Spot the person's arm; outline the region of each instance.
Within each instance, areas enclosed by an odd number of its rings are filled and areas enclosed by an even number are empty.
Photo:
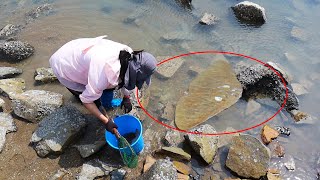
[[[109,120],[106,116],[101,113],[95,104],[96,103],[83,103],[84,106],[88,109],[91,114],[92,114],[100,120],[105,124],[107,124]]]

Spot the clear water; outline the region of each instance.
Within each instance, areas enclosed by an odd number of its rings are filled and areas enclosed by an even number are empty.
[[[27,81],[27,89],[41,89],[57,91],[65,95],[68,102],[70,95],[64,88],[57,84],[34,86],[33,75],[35,68],[48,66],[48,59],[59,47],[69,40],[81,37],[93,37],[106,34],[110,39],[127,44],[134,49],[144,49],[157,56],[176,55],[193,51],[213,50],[232,51],[245,54],[256,58],[264,62],[273,61],[281,64],[294,78],[293,82],[312,84],[307,95],[300,97],[300,109],[314,116],[319,117],[320,113],[318,106],[320,85],[319,80],[311,80],[310,75],[320,73],[320,22],[320,0],[298,0],[266,1],[258,0],[252,1],[266,8],[267,23],[259,28],[249,27],[239,24],[233,15],[230,7],[239,1],[225,0],[209,0],[193,1],[193,11],[186,10],[177,5],[174,0],[119,0],[115,1],[101,0],[92,1],[82,0],[0,0],[0,25],[9,23],[25,25],[25,27],[20,34],[19,39],[26,41],[33,45],[36,49],[35,55],[19,64],[18,64],[25,72],[20,76]],[[296,170],[291,173],[280,165],[286,160],[281,158],[274,166],[278,166],[284,179],[316,179],[315,164],[320,155],[319,129],[320,121],[316,121],[311,124],[295,124],[291,118],[285,112],[275,117],[269,124],[276,125],[284,125],[291,128],[291,136],[279,138],[284,146],[287,155],[292,155],[296,163]],[[211,62],[209,55],[188,58],[181,71],[168,81],[153,80],[152,89],[154,100],[161,97],[162,101],[175,101],[187,90],[187,86],[193,77],[187,75],[188,66],[197,66],[204,69]],[[244,114],[246,102],[241,101],[216,117],[209,120],[220,132],[230,126],[236,129],[241,129],[263,121],[277,111],[277,106],[264,106],[257,112],[249,117]],[[25,18],[25,13],[34,7],[41,5],[46,2],[52,3],[55,11],[51,16],[42,17],[26,25]],[[212,13],[221,19],[215,27],[204,27],[197,24],[204,12]],[[290,33],[293,26],[301,27],[307,35],[307,41],[301,42],[291,37]],[[161,40],[162,35],[175,32],[188,40],[168,42]],[[138,20],[132,23],[124,23],[125,19],[135,14],[138,16]],[[156,118],[159,107],[157,103],[153,103],[150,111]],[[296,57],[293,61],[287,62],[284,53],[288,53]],[[241,58],[228,58],[232,64],[240,60],[249,61]],[[258,135],[260,130],[258,128],[247,133]],[[2,61],[1,65],[11,65]]]

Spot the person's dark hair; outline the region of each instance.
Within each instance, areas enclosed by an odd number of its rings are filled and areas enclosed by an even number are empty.
[[[121,50],[119,54],[120,66],[121,64],[120,72],[120,76],[119,76],[121,80],[121,84],[120,82],[119,87],[120,89],[124,84],[124,80],[125,74],[127,70],[128,66],[128,62],[133,59],[135,59],[135,56],[132,55],[137,55],[143,51],[144,50],[135,51],[134,50],[132,54],[125,50]]]

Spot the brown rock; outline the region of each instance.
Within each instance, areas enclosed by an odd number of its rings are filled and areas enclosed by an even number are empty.
[[[267,174],[267,179],[270,180],[281,180],[280,176],[278,175],[273,174],[269,172]]]
[[[285,153],[284,147],[279,143],[277,142],[273,151],[278,157],[283,157]]]
[[[177,175],[177,180],[189,180],[189,176],[188,175],[180,174],[182,173],[177,173],[178,177]]]
[[[147,156],[145,162],[143,169],[143,173],[145,173],[156,161],[157,160],[150,156]]]
[[[183,149],[175,147],[162,147],[161,150],[157,151],[156,153],[159,155],[163,155],[168,156],[176,160],[185,160],[190,161],[191,157],[192,156],[183,150]]]
[[[273,139],[277,138],[279,136],[279,132],[267,125],[265,125],[262,129],[261,138],[264,144],[269,144],[272,140]]]
[[[272,174],[280,174],[280,170],[276,169],[272,168],[274,169],[269,169],[268,172]]]
[[[189,175],[191,170],[189,166],[181,162],[175,161],[173,161],[173,163],[174,167],[178,170],[177,171],[185,175]]]

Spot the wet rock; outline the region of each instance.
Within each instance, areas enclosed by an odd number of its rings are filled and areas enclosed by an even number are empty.
[[[0,109],[2,112],[5,107],[5,102],[1,97],[0,100]]]
[[[54,175],[49,178],[49,180],[62,180],[66,174],[69,174],[68,170],[67,172],[64,168],[60,169],[54,174]]]
[[[118,169],[111,172],[111,180],[123,180],[125,176],[126,172],[124,169]]]
[[[257,111],[261,108],[261,105],[255,101],[253,100],[249,100],[246,108],[245,114],[248,115],[249,115]]]
[[[44,83],[52,82],[57,80],[57,78],[54,74],[52,68],[47,68],[41,67],[43,68],[37,68],[35,72],[35,81],[39,82]]]
[[[16,35],[20,30],[20,26],[17,26],[12,24],[8,24],[0,30],[0,40],[4,40]]]
[[[7,41],[3,43],[0,43],[0,59],[8,60],[14,62],[16,62],[25,59],[29,57],[33,54],[35,50],[34,47],[29,44],[25,42],[17,41]]]
[[[6,133],[15,132],[17,131],[17,127],[14,122],[12,117],[11,114],[1,112],[0,115],[0,127],[2,127],[6,129]]]
[[[218,148],[220,148],[229,144],[232,142],[232,138],[235,136],[239,136],[241,134],[239,133],[234,133],[232,134],[227,134],[220,136],[219,135],[218,145],[217,143]],[[225,131],[223,132],[232,132],[237,131],[231,127],[227,127]]]
[[[177,179],[177,172],[175,168],[173,167],[173,163],[168,160],[161,159],[156,162],[156,163],[152,165],[150,169],[140,177],[137,179],[146,180],[173,180]]]
[[[291,85],[294,93],[299,96],[300,95],[308,94],[309,93],[305,87],[300,84],[296,83],[292,83]]]
[[[187,165],[181,162],[175,161],[173,161],[173,163],[174,167],[178,170],[177,171],[185,175],[189,175],[191,171],[191,168]]]
[[[1,127],[0,125],[0,153],[1,153],[4,147],[6,139],[6,133],[7,129],[5,127]]]
[[[264,126],[263,126],[261,134],[261,138],[264,144],[269,144],[271,141],[279,136],[279,132],[276,130],[267,125],[266,125]]]
[[[200,24],[205,25],[213,25],[217,24],[217,23],[219,20],[219,18],[218,18],[212,14],[206,13],[205,13],[199,22]]]
[[[296,39],[302,41],[307,41],[308,37],[305,31],[302,29],[298,27],[294,26],[291,31],[291,36]]]
[[[165,135],[164,140],[164,144],[167,146],[176,146],[182,142],[183,141],[183,137],[182,139],[180,132],[173,130],[168,130]]]
[[[217,147],[218,140],[218,136],[208,136],[196,134],[187,134],[186,137],[192,147],[197,154],[199,154],[209,165],[214,159],[215,155],[217,151],[218,145]],[[216,131],[211,125],[205,124],[191,130],[193,132],[212,133],[217,133]]]
[[[293,110],[289,112],[293,117],[296,122],[311,120],[315,119],[314,118],[308,114],[304,112],[297,110]]]
[[[38,127],[32,135],[31,139],[31,143],[37,153],[40,157],[44,157],[50,153],[58,153],[62,152],[65,147],[81,134],[82,134],[85,126],[86,126],[87,122],[86,118],[82,115],[80,111],[73,106],[69,105],[70,106],[65,106],[58,109],[46,117],[40,122]]]
[[[291,74],[289,74],[285,69],[284,71],[284,66],[283,68],[280,64],[272,62],[270,62],[270,61],[265,64],[269,65],[277,71],[284,79],[287,83],[288,83],[292,82],[293,78]]]
[[[183,149],[175,147],[162,147],[161,150],[160,150],[155,153],[168,156],[176,160],[185,160],[190,161],[191,157],[192,156],[183,150]]]
[[[93,116],[86,116],[88,123],[84,134],[79,141],[79,142],[74,145],[80,153],[81,157],[85,158],[97,152],[106,144],[105,137],[105,127],[103,123],[100,120]]]
[[[272,152],[272,156],[275,157],[284,157],[285,153],[284,147],[278,142],[277,142],[270,144],[270,149]]]
[[[22,69],[11,67],[0,67],[0,79],[9,78],[11,78],[22,73]]]
[[[184,62],[184,60],[180,58],[179,59],[168,61],[162,64],[158,67],[155,73],[156,76],[161,79],[168,79],[172,77],[182,65]],[[160,56],[156,58],[158,61],[163,60],[170,58],[169,56]]]
[[[238,80],[239,80],[244,90],[242,94],[243,97],[254,97],[258,95],[262,95],[270,98],[275,101],[281,106],[286,98],[286,89],[282,81],[278,75],[274,71],[267,67],[257,64],[244,69],[239,73],[237,75]],[[285,106],[285,108],[288,112],[295,109],[299,109],[299,103],[298,99],[291,89],[288,87],[288,97]]]
[[[295,169],[295,162],[292,156],[289,156],[287,162],[284,163],[284,166],[290,171],[296,170]]]
[[[169,42],[175,42],[190,41],[194,40],[194,37],[190,33],[182,31],[175,31],[168,33],[164,34],[161,38],[162,41]]]
[[[138,7],[140,8],[135,9],[130,15],[123,20],[124,23],[130,24],[134,24],[138,26],[139,26],[140,22],[139,22],[141,18],[142,18],[148,13],[148,9],[146,7],[140,6]]]
[[[270,159],[270,155],[267,148],[257,139],[249,135],[241,135],[237,137],[233,137],[233,140],[229,150],[226,162],[226,166],[231,170],[240,176],[246,178],[255,178],[257,179],[267,174],[268,166]]]
[[[266,16],[265,9],[259,5],[248,1],[245,1],[241,2],[232,7],[233,12],[240,22],[247,23],[247,24],[260,25],[264,24],[266,21]]]
[[[29,22],[38,18],[42,16],[47,16],[53,13],[53,8],[51,4],[44,4],[42,5],[37,7],[33,9],[26,13],[26,18],[27,22]]]
[[[4,79],[0,80],[0,93],[1,93],[7,97],[11,98],[9,99],[14,99],[16,95],[23,93],[25,89],[25,80],[21,78],[13,78],[9,79]]]
[[[143,173],[145,173],[156,161],[157,160],[150,156],[147,156],[145,161],[143,169]]]
[[[297,61],[297,57],[292,54],[287,52],[288,53],[284,53],[286,60],[290,62],[296,62]]]
[[[242,88],[234,73],[231,68],[230,64],[226,61],[222,60],[217,60],[207,69],[198,75],[190,84],[188,94],[180,98],[177,104],[175,114],[175,123],[178,128],[183,130],[187,130],[196,126],[202,123],[236,103],[241,96],[242,92]]]
[[[36,122],[48,115],[54,111],[58,108],[62,106],[63,102],[63,96],[60,94],[53,92],[41,90],[30,90],[15,96],[16,97],[12,100],[14,113],[19,116],[32,122]]]

